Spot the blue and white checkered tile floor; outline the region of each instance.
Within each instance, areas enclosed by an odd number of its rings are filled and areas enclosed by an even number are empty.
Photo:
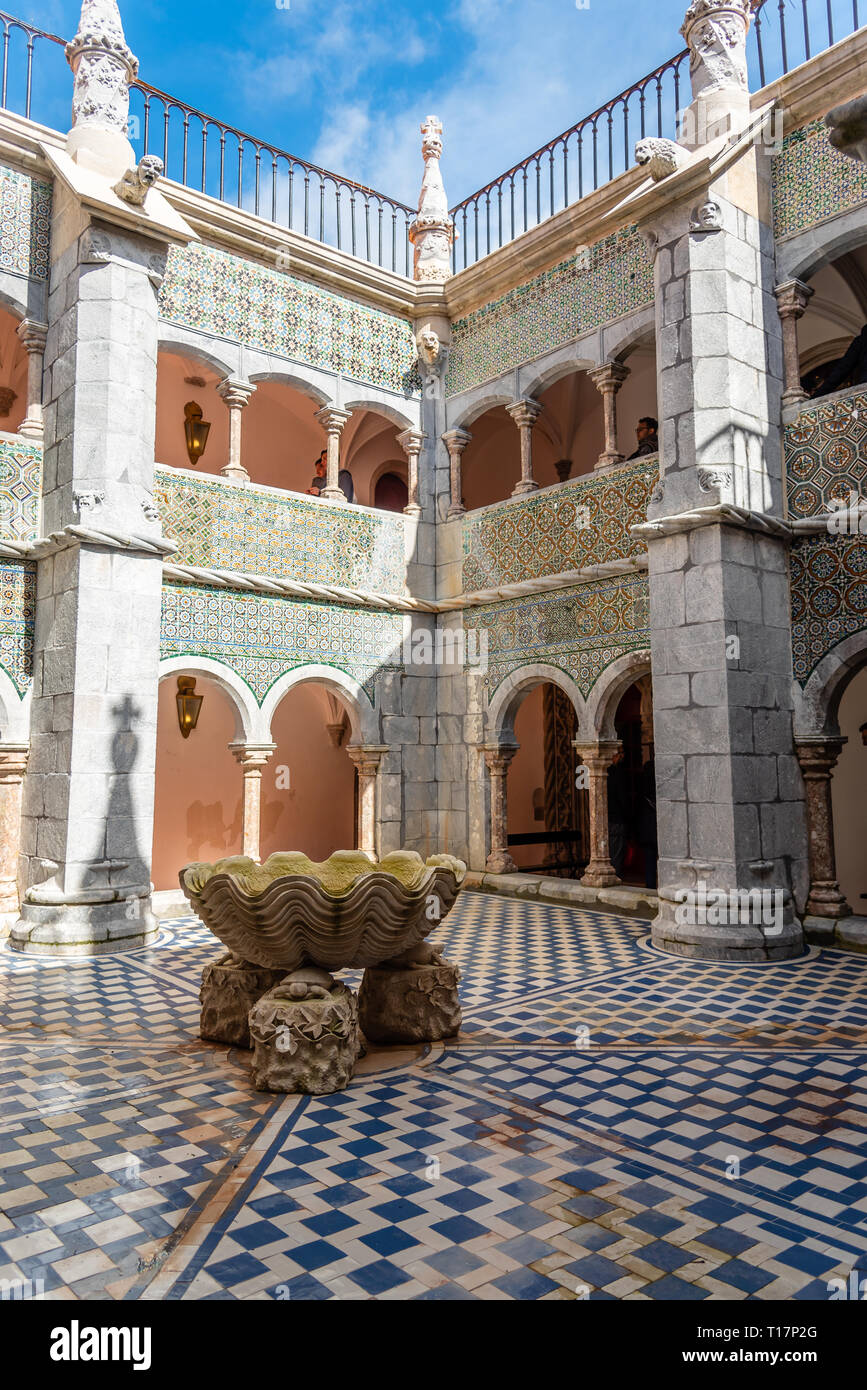
[[[659,955],[647,946],[647,925],[615,916],[465,893],[434,937],[463,971],[464,1032],[454,1044],[375,1052],[346,1092],[323,1098],[266,1096],[251,1089],[248,1053],[201,1042],[196,1034],[201,967],[224,949],[194,918],[167,922],[152,949],[82,961],[34,959],[0,951],[0,1280],[41,1280],[48,1299],[698,1299],[826,1300],[829,1280],[867,1269],[867,959],[824,950],[792,963],[761,966],[708,965]]]

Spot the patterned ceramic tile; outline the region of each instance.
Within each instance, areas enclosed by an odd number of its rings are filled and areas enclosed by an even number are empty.
[[[32,563],[4,561],[0,567],[0,663],[12,681],[20,695],[24,695],[32,682],[33,668],[33,642],[36,594],[36,565]]]
[[[563,670],[575,680],[583,695],[587,695],[604,669],[624,653],[649,646],[649,603],[647,575],[641,574],[612,580],[596,581],[574,588],[521,600],[513,600],[466,610],[465,627],[487,632],[488,650],[488,674],[486,678],[489,697],[508,674],[531,662],[543,662]]]
[[[0,537],[24,541],[35,540],[39,530],[42,464],[42,447],[38,444],[17,440],[0,440]]]
[[[835,150],[829,143],[827,127],[821,119],[789,134],[783,141],[781,151],[773,160],[774,231],[777,238],[790,236],[827,218],[855,207],[867,200],[867,167]]]
[[[796,541],[791,550],[790,561],[793,667],[795,677],[803,686],[826,654],[844,638],[867,628],[867,537],[828,536],[807,537]]]
[[[165,533],[180,545],[177,563],[224,568],[249,573],[397,593],[405,591],[404,516],[382,516],[357,507],[336,508],[273,489],[233,486],[222,480],[190,478],[169,468],[157,468],[154,489]]]
[[[785,426],[784,433],[788,513],[795,518],[811,516],[827,511],[832,499],[839,498],[848,501],[851,492],[867,499],[867,395],[862,388],[840,399],[802,409],[796,421]]]
[[[48,274],[51,216],[52,190],[51,184],[5,166],[0,166],[0,268],[35,278],[46,279]]]
[[[167,271],[160,293],[160,311],[164,319],[328,370],[408,396],[420,390],[416,348],[410,322],[323,289],[311,283],[198,243],[170,252]]]
[[[275,680],[292,668],[313,663],[337,667],[366,687],[371,696],[377,671],[398,668],[402,663],[403,618],[397,614],[208,589],[201,587],[168,584],[163,589],[161,652],[162,657],[191,654],[207,656],[231,667],[251,687],[260,703]]]
[[[646,547],[628,533],[631,526],[646,520],[648,500],[658,478],[658,460],[654,455],[602,476],[589,475],[552,489],[545,489],[521,501],[510,501],[469,514],[463,522],[463,589],[468,592],[642,554]]]
[[[589,247],[589,265],[570,258],[453,323],[446,392],[453,395],[478,385],[596,327],[653,302],[653,267],[637,231],[630,226]]]

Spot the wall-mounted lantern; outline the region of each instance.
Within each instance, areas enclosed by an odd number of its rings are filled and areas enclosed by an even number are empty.
[[[210,429],[210,423],[204,421],[202,408],[194,400],[186,404],[184,408],[185,422],[185,432],[188,456],[193,467],[204,454]]]
[[[178,713],[178,720],[181,733],[184,738],[188,738],[191,732],[196,728],[203,700],[203,696],[195,694],[195,688],[196,682],[194,678],[182,676],[177,680],[178,690],[176,698]]]

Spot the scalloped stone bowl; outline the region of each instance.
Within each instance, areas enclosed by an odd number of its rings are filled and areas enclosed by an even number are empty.
[[[338,851],[321,864],[298,852],[274,854],[262,865],[247,857],[231,857],[212,864],[194,863],[185,867],[179,874],[181,889],[205,924],[236,955],[257,965],[290,971],[308,963],[329,971],[345,968],[365,968],[386,962],[421,942],[442,920],[453,905],[467,865],[444,853],[424,860],[413,851],[396,851],[377,862],[358,851]]]

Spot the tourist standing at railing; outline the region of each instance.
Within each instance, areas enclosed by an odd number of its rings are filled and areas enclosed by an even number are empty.
[[[320,496],[327,474],[327,451],[323,450],[315,464],[315,473],[307,492],[312,495]],[[352,476],[349,470],[344,468],[339,470],[338,477],[338,485],[349,503],[354,502],[354,484]]]
[[[855,386],[867,383],[867,323],[853,340],[843,357],[833,364],[827,375],[811,392],[813,396],[829,394],[848,384]]]
[[[652,417],[642,417],[639,421],[636,431],[638,447],[634,453],[630,456],[630,460],[649,455],[658,453],[659,449],[658,432],[658,421]]]

